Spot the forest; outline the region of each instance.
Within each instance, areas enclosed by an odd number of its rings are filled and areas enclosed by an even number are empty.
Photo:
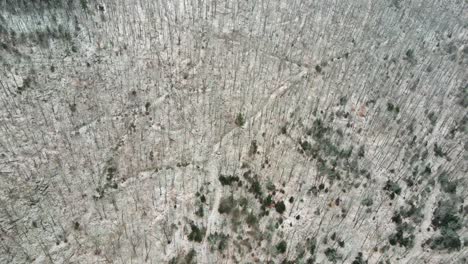
[[[464,0],[357,0],[353,1],[319,0],[0,0],[0,263],[251,263],[460,264],[468,262],[468,2]]]

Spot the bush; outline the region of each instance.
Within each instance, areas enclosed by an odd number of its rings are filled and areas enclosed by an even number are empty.
[[[88,4],[87,0],[80,0],[80,3],[81,7],[84,11],[88,11]]]
[[[387,102],[387,110],[391,112],[394,110],[394,106],[391,102]]]
[[[443,151],[441,147],[437,145],[439,144],[435,143],[434,146],[434,152],[435,156],[440,157],[444,157],[446,155]]]
[[[206,199],[205,195],[201,195],[200,197],[200,201],[203,203],[207,202],[206,201]]]
[[[365,206],[369,206],[373,205],[373,201],[372,198],[368,197],[364,199],[361,201],[361,204]]]
[[[287,127],[288,126],[284,125],[280,128],[281,134],[287,134]]]
[[[169,260],[168,264],[178,264],[182,263],[187,264],[195,264],[196,262],[196,251],[193,249],[191,249],[184,257],[183,252],[179,253],[178,255]]]
[[[206,231],[205,228],[201,228],[201,229],[194,224],[191,224],[191,232],[188,236],[189,241],[201,242],[202,241]]]
[[[256,226],[258,222],[258,220],[256,216],[252,213],[250,213],[246,218],[246,223],[250,226]]]
[[[273,196],[269,195],[267,197],[263,199],[262,204],[264,207],[268,207],[272,205],[273,204],[272,197]]]
[[[313,123],[313,127],[309,133],[308,133],[309,135],[312,134],[313,138],[317,140],[323,138],[324,134],[328,132],[329,128],[324,125],[321,119],[316,119]]]
[[[449,181],[447,174],[444,172],[439,175],[438,180],[440,184],[443,191],[447,193],[456,193],[457,183],[453,181]]]
[[[245,118],[243,114],[242,113],[238,113],[235,120],[235,124],[240,127],[242,127],[245,123]]]
[[[312,145],[307,141],[302,141],[300,144],[303,151],[306,153],[312,150]]]
[[[249,156],[252,156],[256,154],[258,150],[257,140],[256,142],[256,140],[252,140],[251,143],[249,151]]]
[[[429,163],[424,169],[425,170],[421,172],[421,175],[427,176],[431,174],[432,172],[432,170]]]
[[[342,149],[339,154],[339,157],[345,159],[347,159],[351,157],[353,150],[353,146],[351,146],[347,149]]]
[[[287,245],[286,241],[283,240],[277,244],[276,247],[277,251],[282,254],[286,252],[287,246]]]
[[[324,252],[326,256],[329,261],[335,263],[339,258],[338,254],[337,253],[336,249],[328,248]]]
[[[251,185],[249,189],[249,191],[255,195],[257,198],[257,196],[261,196],[262,195],[262,191],[261,186],[258,180],[256,179],[254,180],[253,180]]]
[[[405,54],[405,59],[409,60],[411,60],[409,61],[414,60],[414,50],[412,49],[408,49]]]
[[[314,255],[315,253],[316,248],[317,246],[317,242],[316,238],[312,238],[314,239],[308,239],[306,244],[307,248],[311,255]]]
[[[464,85],[466,86],[461,86],[459,89],[459,93],[458,97],[459,97],[457,101],[459,105],[460,105],[465,108],[467,108],[468,106],[468,85]],[[466,50],[466,47],[465,48]]]
[[[230,236],[223,234],[225,233],[219,233],[215,232],[214,234],[210,234],[208,237],[208,240],[210,244],[210,249],[212,250],[216,248],[217,249],[222,252],[225,248],[226,249],[229,237]]]
[[[218,207],[218,212],[221,214],[229,214],[236,205],[236,201],[231,197],[227,197],[229,198],[222,198],[220,202],[219,209]]]
[[[383,189],[387,191],[388,191],[390,198],[393,199],[395,198],[395,195],[399,195],[401,192],[401,188],[397,183],[390,180],[389,179],[386,183],[385,187]]]
[[[110,181],[114,177],[116,170],[117,172],[116,168],[112,167],[108,167],[107,170],[106,180]]]
[[[396,223],[398,225],[402,223],[402,221],[401,214],[397,212],[394,212],[394,214],[391,218],[392,222]]]
[[[461,221],[457,214],[457,210],[456,206],[454,202],[449,200],[444,201],[440,201],[438,206],[433,213],[432,224],[434,226],[437,228],[443,228],[448,229],[457,230],[461,228]]]
[[[315,69],[317,73],[321,73],[322,71],[322,67],[320,65],[316,65],[315,68]]]
[[[430,112],[427,117],[428,117],[429,120],[432,126],[436,126],[435,125],[437,121],[437,117],[434,112]]]
[[[239,177],[237,176],[228,176],[220,175],[218,179],[219,179],[219,180],[223,186],[228,185],[230,185],[234,182],[239,182]]]
[[[348,100],[346,96],[344,96],[339,99],[339,104],[343,106],[344,105],[346,104]]]
[[[195,259],[196,257],[196,251],[193,249],[191,249],[187,254],[184,259],[185,261],[184,263],[190,264],[192,263],[196,263]]]
[[[355,259],[352,263],[353,264],[367,264],[368,262],[368,261],[363,259],[363,255],[362,252],[358,252],[358,254]]]
[[[399,246],[403,246],[406,248],[412,248],[414,245],[414,241],[415,237],[413,233],[413,227],[406,223],[404,223],[397,226],[397,232],[389,236],[389,242],[392,246],[393,245],[399,244]]]
[[[445,228],[441,230],[441,235],[438,236],[433,239],[431,243],[431,249],[441,250],[445,250],[446,249],[450,251],[455,250],[459,250],[461,247],[461,243],[460,239],[458,235],[454,230],[446,228]]]
[[[400,210],[401,217],[406,218],[412,217],[411,218],[414,223],[421,223],[424,217],[424,215],[421,210],[423,208],[421,207],[416,207],[414,203],[413,202],[409,202],[409,206],[401,207]]]
[[[238,201],[237,199],[237,204],[241,207],[243,211],[247,210],[247,207],[249,203],[247,198],[245,197],[239,197]]]
[[[267,190],[270,191],[274,191],[276,188],[274,184],[270,181],[269,180],[266,186]]]
[[[286,207],[283,201],[281,201],[277,203],[276,202],[275,207],[276,211],[280,214],[283,214],[286,209]]]
[[[195,215],[200,216],[198,217],[203,217],[204,215],[203,205],[200,205],[196,212],[195,211]]]
[[[361,145],[358,150],[358,157],[363,158],[365,154],[365,151],[364,146]]]

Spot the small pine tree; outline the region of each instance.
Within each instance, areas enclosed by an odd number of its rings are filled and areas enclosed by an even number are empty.
[[[243,114],[242,113],[238,113],[235,120],[235,124],[240,127],[242,127],[245,123],[245,118]]]

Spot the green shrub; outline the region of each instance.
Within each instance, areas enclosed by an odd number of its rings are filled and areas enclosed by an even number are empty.
[[[445,171],[439,175],[438,180],[440,184],[443,191],[447,193],[456,193],[457,185],[458,184],[454,181],[449,181],[448,176]]]
[[[460,239],[458,235],[454,230],[447,228],[443,228],[441,231],[441,235],[435,237],[431,242],[431,249],[441,250],[445,250],[446,249],[450,251],[455,250],[459,250],[461,247],[461,243]]]
[[[257,197],[261,197],[262,195],[262,191],[260,183],[257,179],[254,179],[251,184],[249,191],[255,195]]]
[[[342,105],[342,106],[346,104],[348,99],[346,98],[348,97],[344,96],[340,98],[339,101],[340,105]]]
[[[281,134],[287,134],[287,127],[288,126],[284,125],[280,128]]]
[[[400,110],[399,106],[397,106],[390,102],[387,102],[387,111],[392,112],[396,113],[394,114],[399,114]]]
[[[185,262],[183,263],[189,264],[196,263],[195,259],[196,257],[196,251],[193,249],[191,249],[187,254],[184,259]]]
[[[428,165],[426,165],[424,169],[421,173],[421,175],[427,176],[431,174],[432,172],[432,170],[429,163]]]
[[[80,0],[80,4],[81,6],[84,11],[88,11],[88,4],[87,0]]]
[[[247,198],[245,197],[239,197],[238,201],[237,199],[237,203],[241,208],[242,206],[242,208],[244,212],[247,208],[248,204],[249,203]]]
[[[322,67],[320,65],[316,65],[315,68],[315,69],[317,73],[321,73],[322,71]]]
[[[340,151],[339,157],[345,159],[347,159],[351,157],[353,150],[353,146],[350,146],[348,149],[344,149]]]
[[[215,232],[214,234],[210,234],[208,237],[208,241],[210,244],[210,249],[213,250],[216,248],[217,249],[222,252],[223,251],[226,249],[228,242],[229,236],[223,233],[219,233]]]
[[[239,182],[239,177],[237,176],[230,176],[220,175],[218,179],[219,179],[219,180],[223,186],[228,185],[230,185],[234,182]]]
[[[336,249],[328,248],[324,251],[324,252],[326,256],[329,261],[335,263],[340,258],[338,254]]]
[[[272,197],[273,196],[269,195],[267,197],[263,199],[262,204],[264,207],[268,207],[272,205],[273,203]]]
[[[317,140],[323,138],[326,133],[328,132],[329,128],[324,125],[323,122],[319,117],[318,119],[314,120],[312,129],[310,130],[308,134],[313,136],[313,138]]]
[[[207,202],[206,201],[206,199],[205,195],[201,195],[200,197],[200,201],[203,203]]]
[[[365,151],[364,146],[361,145],[358,150],[358,157],[363,158],[365,154]]]
[[[358,254],[355,259],[352,263],[353,264],[367,264],[368,262],[368,261],[363,259],[363,255],[362,252],[358,252]]]
[[[313,254],[314,256],[315,252],[317,245],[317,239],[315,238],[311,238],[313,239],[307,239],[306,245],[308,250],[312,256]]]
[[[201,229],[194,224],[191,224],[191,232],[188,236],[189,241],[201,242],[202,241],[206,231],[205,228],[201,228]]]
[[[287,245],[286,241],[283,240],[277,244],[276,247],[277,251],[282,254],[286,252],[287,246]]]
[[[450,200],[446,200],[444,201],[440,201],[438,207],[435,209],[431,223],[437,228],[444,228],[448,229],[457,230],[461,228],[461,219],[457,215],[457,210],[456,206],[454,202]]]
[[[424,213],[423,215],[421,208],[423,207],[417,207],[413,202],[409,202],[409,207],[407,206],[403,207],[400,209],[400,213],[403,218],[410,218],[416,223],[421,223],[424,217]]]
[[[397,226],[397,232],[389,236],[389,242],[392,246],[397,244],[406,248],[412,248],[414,245],[414,241],[415,237],[413,233],[414,229],[415,228],[411,226],[407,223],[402,223]]]
[[[439,144],[435,143],[434,146],[434,152],[435,156],[440,157],[444,157],[446,155],[443,151],[441,147],[437,145]]]
[[[238,113],[235,120],[235,124],[240,127],[242,127],[245,123],[245,118],[243,114],[242,113]]]
[[[192,249],[185,255],[184,256],[183,252],[181,252],[176,256],[169,260],[168,264],[196,264],[196,251],[193,249]]]
[[[252,156],[256,154],[258,150],[257,140],[256,142],[256,140],[252,140],[251,143],[249,151],[249,156]]]
[[[280,214],[283,214],[286,209],[286,207],[283,201],[279,201],[281,202],[277,202],[275,205],[275,207],[276,211]]]
[[[258,224],[258,220],[256,216],[252,213],[249,213],[246,218],[246,222],[249,226],[253,226],[252,227],[257,225]]]
[[[276,188],[276,186],[270,181],[269,180],[266,186],[267,190],[270,191],[274,191]]]
[[[458,97],[459,97],[457,101],[459,105],[460,105],[466,109],[467,107],[468,109],[468,85],[464,85],[466,86],[460,86],[459,91]],[[465,48],[466,50],[466,47]]]
[[[394,110],[395,106],[394,107],[393,103],[389,102],[387,102],[387,110],[391,112]]]
[[[430,112],[427,117],[428,117],[429,120],[432,126],[436,126],[435,125],[437,121],[437,117],[434,112]]]
[[[219,205],[218,212],[221,214],[229,214],[236,205],[236,201],[231,197],[226,197],[228,198],[222,198]]]
[[[401,214],[397,212],[394,212],[393,216],[391,218],[392,222],[396,223],[398,225],[402,223],[402,221]]]
[[[416,63],[416,59],[414,54],[414,50],[412,49],[408,49],[405,54],[405,55],[404,59],[412,63]]]
[[[364,198],[361,202],[362,205],[367,206],[372,206],[373,204],[373,199],[370,197],[366,197],[368,198]]]
[[[391,199],[394,199],[395,197],[395,195],[399,195],[401,192],[401,188],[397,183],[390,180],[389,179],[386,183],[386,184],[383,189],[387,191]]]
[[[204,215],[203,205],[199,205],[199,207],[195,213],[195,215],[200,216],[198,217],[203,217]]]
[[[306,153],[311,150],[312,150],[312,145],[307,141],[302,141],[300,144],[303,151]]]

